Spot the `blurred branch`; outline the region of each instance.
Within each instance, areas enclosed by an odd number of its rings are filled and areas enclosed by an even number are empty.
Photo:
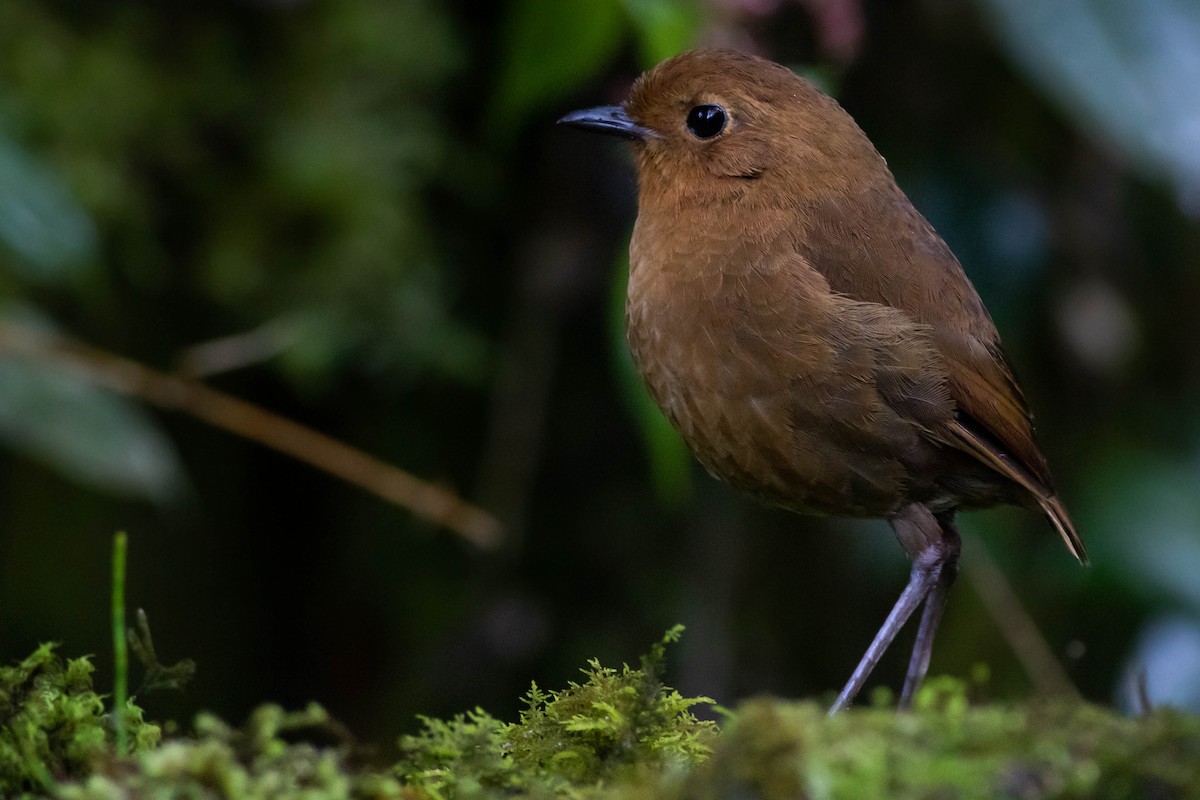
[[[491,515],[465,501],[446,488],[437,486],[317,431],[191,379],[162,372],[72,339],[0,320],[0,350],[48,358],[78,370],[88,381],[158,406],[185,412],[210,424],[286,454],[406,508],[432,522],[451,529],[482,548],[493,548],[500,542],[501,526]]]
[[[178,371],[181,375],[192,378],[201,378],[258,364],[278,355],[294,342],[296,337],[294,328],[276,320],[249,331],[223,337],[194,345],[185,349],[180,357]]]
[[[983,541],[977,537],[971,548],[964,548],[964,560],[962,573],[975,591],[1027,673],[1039,694],[1058,697],[1079,698],[1079,692],[1053,653],[1045,638],[1013,589],[1010,583],[992,558]]]

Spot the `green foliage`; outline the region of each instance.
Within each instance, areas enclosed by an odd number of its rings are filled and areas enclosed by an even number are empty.
[[[0,134],[0,206],[0,248],[7,249],[9,257],[2,260],[25,280],[38,284],[67,284],[82,277],[93,264],[98,247],[97,234],[94,223],[56,173]]]
[[[677,641],[683,628],[676,625],[642,658],[639,669],[625,665],[618,671],[590,659],[584,684],[571,683],[567,690],[544,692],[534,683],[525,698],[527,707],[521,714],[520,722],[506,730],[506,743],[515,762],[556,772],[574,783],[600,783],[619,777],[634,767],[656,769],[698,763],[708,756],[717,727],[710,721],[699,721],[689,710],[696,705],[714,702],[706,697],[685,698],[662,683],[666,644]]]
[[[200,800],[261,800],[284,797],[323,800],[497,798],[604,798],[611,800],[744,797],[765,800],[800,798],[1027,798],[1187,798],[1200,791],[1200,717],[1163,709],[1135,719],[1075,701],[1039,701],[1017,706],[971,705],[967,683],[949,678],[932,679],[917,696],[914,712],[902,714],[882,705],[854,709],[830,719],[818,703],[759,699],[742,704],[719,733],[714,723],[696,720],[690,709],[706,698],[684,698],[660,682],[666,645],[679,637],[676,627],[634,668],[611,669],[589,661],[585,681],[556,692],[531,687],[518,723],[503,723],[480,709],[445,720],[422,718],[422,731],[400,740],[401,759],[389,768],[365,763],[344,728],[316,704],[296,713],[264,705],[239,729],[202,714],[192,736],[159,743],[159,729],[142,721],[140,708],[129,706],[133,754],[116,759],[101,699],[91,691],[91,667],[86,658],[63,663],[46,644],[22,664],[0,670],[0,795],[87,800],[118,798],[196,798]]]
[[[263,706],[254,712],[243,728],[234,728],[207,714],[197,718],[196,738],[169,741],[154,750],[137,753],[129,763],[107,762],[99,772],[80,784],[60,787],[55,796],[64,800],[107,800],[114,797],[261,800],[268,798],[306,798],[310,800],[344,800],[403,796],[399,782],[384,775],[350,768],[351,749],[339,725],[321,708],[314,704],[300,712],[287,712],[277,706]],[[332,746],[299,739],[303,738],[338,742]]]
[[[449,295],[427,205],[431,187],[449,188],[443,169],[453,143],[440,98],[463,57],[447,16],[439,5],[422,0],[335,3],[291,8],[247,7],[226,15],[210,7],[165,10],[147,6],[93,7],[84,19],[29,0],[12,0],[0,11],[0,178],[0,221],[0,269],[24,277],[84,258],[97,229],[109,260],[76,292],[92,314],[122,331],[180,288],[221,312],[220,328],[184,334],[196,338],[278,321],[289,335],[283,367],[295,378],[322,381],[352,353],[393,371],[434,369],[468,381],[484,371],[482,342],[468,326],[448,315]],[[19,232],[6,235],[5,209],[14,205],[28,212]],[[51,225],[58,251],[43,242]],[[15,283],[12,293],[29,294],[29,288]],[[160,46],[169,28],[172,47]]]
[[[501,40],[503,47],[489,126],[510,137],[531,114],[566,96],[597,75],[612,60],[630,33],[638,45],[642,63],[646,67],[695,45],[700,32],[702,19],[700,4],[686,0],[588,0],[564,3],[558,0],[516,0],[510,2]]]
[[[701,37],[704,16],[701,3],[684,0],[622,0],[627,12],[639,46],[642,63],[648,67],[660,61],[696,46]]]
[[[116,749],[118,756],[128,755],[128,731],[125,721],[124,707],[128,699],[128,648],[125,626],[125,593],[127,554],[127,533],[119,532],[114,535],[112,557],[112,581],[110,611],[114,654],[114,693],[113,726],[115,730]]]
[[[533,686],[526,698],[528,707],[517,724],[504,724],[479,709],[447,721],[423,718],[421,733],[400,740],[402,759],[390,769],[375,772],[360,764],[347,732],[315,703],[300,712],[287,712],[275,705],[258,708],[243,727],[235,729],[209,714],[198,717],[194,736],[159,743],[159,728],[143,723],[140,709],[130,703],[127,713],[132,755],[115,759],[102,699],[91,691],[91,665],[85,658],[62,664],[47,644],[19,666],[0,671],[0,711],[4,711],[0,745],[0,796],[40,790],[68,800],[100,800],[114,797],[247,799],[293,797],[327,800],[385,797],[441,798],[483,796],[572,796],[612,781],[654,775],[669,767],[680,769],[698,764],[710,752],[716,725],[695,719],[689,709],[704,698],[685,699],[661,683],[666,643],[677,640],[681,629],[675,628],[643,658],[640,668],[609,669],[591,661],[585,682],[559,692],[544,692]]]
[[[757,700],[741,705],[708,764],[690,776],[683,792],[687,797],[834,798],[928,798],[932,797],[1079,798],[1193,797],[1200,788],[1200,718],[1163,710],[1133,720],[1092,705],[1065,701],[1037,702],[1019,706],[970,706],[963,683],[943,678],[923,688],[913,714],[882,708],[859,709],[830,718],[818,704]]]
[[[93,763],[112,743],[112,732],[102,698],[92,688],[92,665],[87,657],[64,661],[54,653],[55,644],[45,644],[17,665],[0,668],[0,796],[8,797],[48,786],[54,781],[82,777]],[[125,723],[133,752],[152,749],[159,742],[160,728],[144,721],[142,710],[130,701],[125,707]]]
[[[971,705],[968,684],[951,678],[932,679],[919,694],[912,714],[885,707],[858,708],[830,719],[819,704],[762,699],[743,703],[719,736],[711,723],[697,723],[687,709],[694,703],[666,690],[651,704],[633,699],[655,685],[646,666],[662,655],[656,649],[639,669],[612,670],[590,663],[587,682],[557,693],[531,689],[519,724],[505,725],[479,710],[447,722],[425,719],[422,734],[404,739],[403,777],[429,797],[443,798],[509,795],[629,798],[904,798],[957,797],[1094,798],[1191,797],[1200,787],[1200,718],[1162,709],[1141,718],[1127,718],[1096,706],[1068,701],[1036,702],[1020,706]]]
[[[614,0],[589,0],[577,3],[563,3],[556,0],[517,0],[509,4],[509,14],[503,39],[505,46],[491,117],[491,125],[511,134],[530,112],[547,102],[561,97],[602,68],[615,54],[621,43],[622,30],[620,4]]]
[[[403,757],[397,766],[397,774],[409,785],[416,787],[429,796],[439,798],[493,794],[502,795],[518,789],[528,789],[537,783],[537,776],[520,769],[507,752],[506,733],[509,726],[479,708],[448,720],[421,717],[422,729],[419,734],[402,737],[399,743]]]
[[[524,698],[526,706],[517,723],[505,725],[478,709],[447,722],[425,719],[422,733],[400,740],[404,758],[401,770],[407,781],[439,798],[518,790],[568,796],[583,788],[694,766],[708,757],[717,732],[714,722],[698,720],[690,711],[697,704],[713,702],[707,698],[685,698],[661,682],[667,644],[677,641],[683,628],[676,626],[642,658],[638,669],[624,664],[620,670],[605,667],[593,658],[582,672],[588,679],[560,691],[543,691],[534,683]]]
[[[93,7],[81,16],[46,3],[12,0],[0,10],[0,295],[55,312],[71,334],[139,344],[135,357],[152,357],[204,338],[272,325],[281,343],[269,352],[286,376],[312,390],[350,364],[410,378],[427,371],[472,383],[486,374],[485,343],[472,326],[449,314],[452,286],[436,244],[438,225],[426,208],[431,187],[454,190],[442,169],[453,141],[440,107],[445,85],[462,58],[446,13],[426,0],[360,2],[276,7],[157,9],[145,5]],[[0,364],[0,439],[67,476],[103,491],[165,503],[179,497],[183,475],[173,445],[141,407],[41,361],[5,356]],[[206,323],[180,330],[170,305],[186,296],[182,306],[216,313]]]
[[[32,354],[5,352],[0,361],[0,437],[9,445],[87,485],[116,494],[138,497],[167,504],[179,499],[186,485],[183,469],[172,444],[154,418],[136,402],[96,386],[72,368]],[[44,317],[24,307],[0,307],[0,325],[15,324],[3,334],[9,339],[23,329],[37,331],[37,335],[53,336],[53,326]]]

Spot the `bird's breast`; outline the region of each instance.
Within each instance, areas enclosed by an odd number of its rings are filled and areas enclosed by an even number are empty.
[[[690,240],[676,235],[682,227],[676,218],[660,222],[641,216],[634,231],[627,302],[627,334],[633,357],[653,397],[699,459],[712,474],[767,502],[809,513],[880,515],[891,513],[902,498],[906,475],[893,453],[896,439],[913,439],[912,426],[898,425],[881,403],[872,381],[870,354],[838,346],[832,295],[819,277],[786,265],[778,250],[791,245],[769,236],[722,230],[722,222],[712,219],[702,235]]]

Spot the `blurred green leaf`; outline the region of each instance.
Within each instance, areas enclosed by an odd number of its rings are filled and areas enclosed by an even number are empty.
[[[1167,594],[1173,602],[1188,606],[1193,613],[1200,613],[1200,585],[1197,581],[1197,568],[1200,563],[1200,497],[1195,490],[1200,480],[1200,471],[1194,461],[1180,460],[1139,444],[1113,441],[1093,455],[1080,508],[1081,530],[1086,525],[1094,562],[1113,571],[1132,588]]]
[[[649,67],[665,59],[695,46],[704,21],[703,13],[698,3],[688,0],[624,0],[624,5],[638,38],[640,55],[644,66]]]
[[[577,2],[561,2],[557,0],[515,0],[509,7],[502,38],[503,48],[499,66],[499,79],[490,115],[490,129],[510,138],[524,118],[536,109],[575,90],[590,77],[598,73],[615,54],[621,43],[624,22],[621,0],[581,0]]]
[[[178,496],[183,486],[183,471],[172,443],[153,420],[135,402],[97,387],[64,365],[30,356],[0,350],[0,438],[8,445],[27,454],[75,480],[109,492],[140,497],[164,504]]]
[[[55,173],[9,140],[0,135],[0,242],[17,256],[7,262],[22,278],[38,283],[61,284],[75,279],[89,267],[97,250],[97,233],[90,217],[77,202],[71,192]]]
[[[1200,116],[1200,97],[1194,89],[1200,79],[1200,4],[1175,0],[1144,0],[1138,3],[1112,3],[1101,0],[1057,0],[1041,4],[1016,0],[983,0],[982,4],[990,13],[995,31],[1015,62],[1074,118],[1082,130],[1110,141],[1145,175],[1172,181],[1188,211],[1200,212],[1200,157],[1195,143]]]
[[[627,246],[622,251],[615,265],[613,285],[610,297],[610,324],[613,358],[619,386],[627,407],[639,426],[651,473],[659,499],[672,506],[685,504],[690,498],[692,491],[692,457],[681,437],[652,399],[634,364],[625,336],[625,303],[628,274]]]

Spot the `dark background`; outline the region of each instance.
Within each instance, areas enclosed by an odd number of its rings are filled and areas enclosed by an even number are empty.
[[[115,530],[130,532],[129,604],[147,609],[162,660],[195,658],[199,673],[185,692],[142,697],[151,717],[186,720],[203,708],[239,720],[258,702],[323,703],[366,739],[383,743],[415,727],[414,714],[444,715],[479,705],[511,719],[529,682],[563,687],[588,657],[631,662],[675,622],[688,626],[668,678],[683,691],[730,704],[755,693],[821,697],[839,688],[902,587],[909,567],[885,522],[807,519],[753,506],[701,472],[647,403],[623,350],[620,301],[636,190],[627,148],[552,125],[566,110],[620,100],[635,75],[661,58],[700,43],[731,45],[775,58],[821,82],[860,121],[911,196],[957,252],[993,314],[1036,414],[1041,440],[1095,565],[1080,569],[1042,518],[1012,509],[964,515],[967,570],[954,595],[934,654],[933,671],[967,676],[988,665],[987,697],[1023,699],[1054,676],[1024,667],[996,622],[1014,608],[977,592],[985,547],[1066,675],[1088,699],[1128,707],[1131,677],[1143,671],[1152,700],[1200,708],[1200,227],[1199,11],[1193,3],[979,2],[516,0],[492,8],[418,0],[179,4],[7,0],[0,8],[0,322],[61,333],[168,372],[197,364],[195,346],[229,337],[233,361],[204,371],[208,384],[322,431],[475,501],[505,523],[503,545],[488,552],[336,478],[183,414],[107,391],[51,353],[0,356],[0,659],[15,660],[50,638],[71,655],[95,653],[100,687],[110,685],[109,550]],[[909,637],[882,664],[872,684],[900,685]]]

